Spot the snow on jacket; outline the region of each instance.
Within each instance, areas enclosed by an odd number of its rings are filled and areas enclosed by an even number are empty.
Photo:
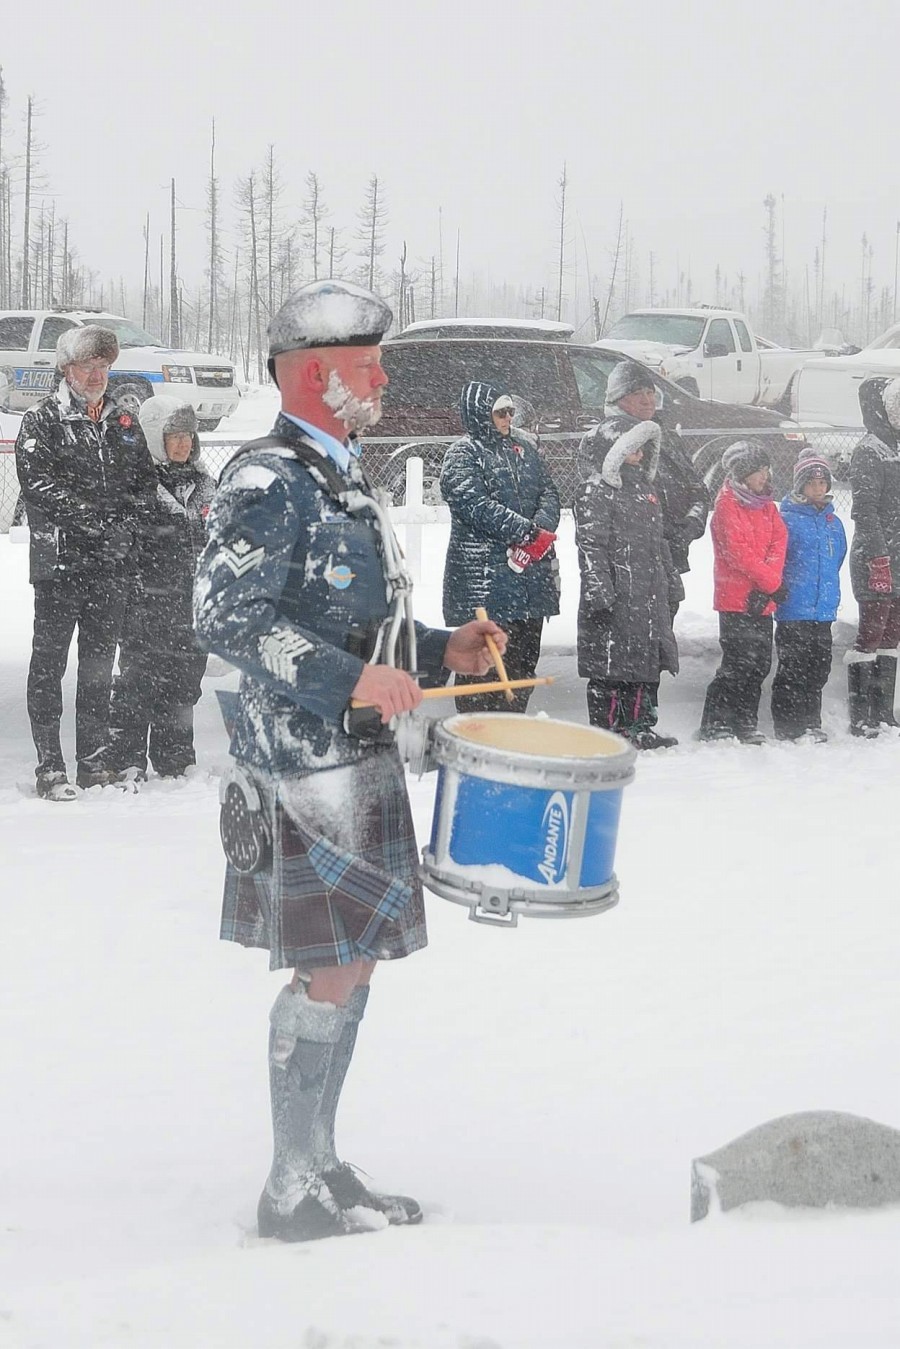
[[[833,504],[828,502],[821,508],[807,501],[801,503],[789,495],[782,501],[780,509],[788,534],[787,549],[782,581],[788,590],[787,600],[776,608],[775,617],[777,621],[801,621],[834,622],[840,601],[840,570],[848,549],[843,523],[834,512]]]
[[[884,377],[870,377],[860,385],[859,398],[863,421],[868,433],[855,449],[851,461],[852,517],[855,527],[850,553],[850,570],[852,589],[857,601],[882,600],[888,596],[870,590],[868,563],[874,558],[887,556],[890,560],[892,579],[891,597],[900,597],[900,451],[897,432],[891,427],[884,410],[883,392],[888,380]]]
[[[235,759],[270,774],[298,774],[359,762],[380,750],[345,732],[343,716],[388,608],[380,530],[371,511],[350,512],[294,453],[289,445],[253,450],[226,466],[209,515],[209,542],[200,560],[194,598],[195,626],[201,645],[235,664],[242,673],[231,751]],[[439,679],[448,632],[418,627],[418,668]],[[279,416],[273,434],[283,440],[317,448],[292,421]],[[371,496],[355,460],[345,474],[339,471],[348,491]]]
[[[654,419],[661,431],[659,462],[655,485],[662,511],[664,535],[669,546],[672,562],[679,574],[690,571],[688,552],[690,544],[704,534],[710,507],[710,499],[707,487],[695,469],[680,436]],[[576,456],[576,465],[580,478],[589,477],[603,461],[608,450],[623,433],[640,422],[615,405],[606,405],[605,420],[582,440]]]
[[[596,472],[577,488],[574,506],[581,581],[577,639],[578,671],[581,676],[640,682],[657,682],[661,669],[678,672],[677,648],[672,630],[668,598],[671,561],[663,533],[661,506],[653,485],[658,462],[659,428],[654,422],[637,422],[607,448]],[[644,461],[638,465],[624,464],[625,455],[640,445],[644,450]]]
[[[146,613],[155,615],[157,624],[167,630],[180,629],[190,632],[193,626],[192,597],[194,578],[198,562],[207,541],[206,521],[216,490],[215,480],[204,470],[201,460],[182,465],[156,463],[158,485],[153,518],[137,545],[134,558],[135,581],[129,607],[136,606]]]
[[[108,394],[104,399],[100,420],[95,423],[88,415],[84,404],[72,395],[65,381],[55,393],[25,412],[16,442],[16,466],[30,528],[30,581],[58,580],[74,573],[115,571],[122,563],[103,546],[111,531],[131,530],[136,539],[151,518],[158,480],[138,422]]]
[[[477,606],[484,606],[492,619],[499,622],[545,617],[559,613],[558,563],[554,549],[518,574],[508,566],[508,547],[533,540],[539,529],[556,532],[560,514],[559,494],[544,461],[529,439],[513,431],[509,437],[501,436],[492,423],[491,409],[503,391],[475,381],[464,388],[461,399],[461,417],[468,435],[450,446],[443,461],[440,488],[451,515],[451,528],[443,581],[444,620],[452,625],[470,621]]]
[[[718,495],[712,515],[711,528],[714,551],[714,609],[720,612],[746,613],[750,591],[773,592],[781,585],[787,544],[787,530],[774,501],[766,501],[756,509],[741,503],[727,479]],[[770,602],[763,611],[763,616],[772,615],[776,606]]]

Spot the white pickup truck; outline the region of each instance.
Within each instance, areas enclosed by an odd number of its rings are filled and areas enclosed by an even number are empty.
[[[791,386],[805,361],[822,356],[822,351],[785,349],[754,335],[741,312],[708,307],[682,309],[652,308],[633,311],[621,317],[597,345],[622,351],[654,369],[700,398],[740,404],[754,404],[790,412]]]
[[[0,373],[5,373],[11,386],[5,402],[12,411],[24,411],[54,391],[59,380],[56,364],[56,345],[60,334],[70,328],[94,323],[115,331],[121,352],[110,373],[110,387],[121,401],[135,409],[152,393],[169,392],[194,406],[201,431],[215,430],[220,420],[234,412],[240,398],[232,363],[220,357],[194,351],[170,350],[126,317],[102,312],[68,309],[0,311]]]

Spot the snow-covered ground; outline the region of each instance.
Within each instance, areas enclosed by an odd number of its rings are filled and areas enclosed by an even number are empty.
[[[339,1118],[340,1149],[382,1184],[406,1188],[427,1206],[424,1226],[291,1248],[254,1237],[255,1202],[268,1167],[267,1012],[284,977],[267,972],[265,955],[217,942],[222,861],[217,834],[217,778],[228,752],[209,679],[197,713],[198,771],[185,783],[149,782],[137,796],[97,790],[62,808],[31,797],[32,753],[23,704],[31,618],[25,549],[1,538],[0,821],[4,845],[0,998],[0,1345],[44,1349],[759,1349],[879,1349],[900,1344],[899,1212],[787,1212],[768,1206],[688,1224],[690,1161],[772,1115],[829,1107],[900,1125],[900,1094],[895,1073],[900,907],[897,903],[900,738],[860,744],[846,735],[839,661],[827,697],[828,746],[704,747],[690,740],[716,656],[707,546],[700,544],[679,623],[684,672],[663,684],[663,727],[683,737],[678,750],[644,757],[625,799],[618,862],[622,903],[605,917],[557,923],[523,919],[514,932],[472,925],[463,910],[431,896],[429,950],[379,971]],[[583,685],[574,672],[575,559],[569,522],[563,531],[564,613],[550,625],[543,665],[559,682],[535,695],[533,708],[584,721]],[[428,528],[418,614],[437,621],[445,531]],[[421,841],[428,835],[434,783],[410,784]],[[842,651],[854,616],[849,606],[836,635]]]

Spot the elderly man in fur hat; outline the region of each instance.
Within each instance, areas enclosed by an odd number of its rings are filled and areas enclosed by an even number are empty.
[[[418,706],[422,696],[411,669],[445,680],[449,672],[485,674],[491,663],[486,634],[504,651],[507,637],[493,622],[469,622],[451,632],[417,626],[417,666],[384,663],[391,526],[364,474],[356,436],[378,421],[385,376],[379,344],[392,313],[378,296],[351,283],[327,279],[294,292],[269,325],[270,364],[283,404],[271,436],[242,448],[225,469],[209,517],[210,541],[200,563],[195,591],[195,620],[200,642],[242,670],[231,745],[236,771],[223,799],[222,833],[228,855],[222,937],[269,951],[270,968],[294,970],[271,1010],[268,1054],[274,1145],[273,1163],[258,1205],[259,1235],[295,1242],[420,1221],[423,1211],[414,1199],[372,1191],[335,1151],[335,1115],[377,963],[405,957],[426,944],[425,915],[404,770],[389,725],[394,717]],[[377,728],[361,736],[350,713],[353,699],[375,707]],[[388,1130],[392,1090],[386,1062],[379,1119]]]
[[[156,477],[141,428],[107,392],[109,369],[119,354],[115,333],[96,324],[70,328],[59,337],[56,362],[63,378],[57,391],[24,414],[16,445],[17,471],[30,526],[30,578],[34,588],[34,641],[27,686],[27,706],[37,753],[36,784],[39,796],[57,802],[75,799],[61,747],[62,682],[73,632],[78,629],[78,667],[75,714],[77,785],[82,788],[107,785],[115,777],[103,758],[108,748],[110,684],[128,576],[128,558],[136,537],[150,518],[156,491]]]

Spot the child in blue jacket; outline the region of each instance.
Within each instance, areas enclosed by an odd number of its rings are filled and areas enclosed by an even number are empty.
[[[839,572],[847,551],[845,529],[833,509],[831,469],[826,461],[808,449],[795,466],[792,492],[781,503],[780,510],[788,532],[788,545],[783,577],[788,596],[776,609],[775,643],[779,665],[773,682],[771,704],[776,739],[795,740],[805,736],[816,741],[828,740],[821,726],[822,692],[828,680],[832,659],[832,627],[840,600]]]

